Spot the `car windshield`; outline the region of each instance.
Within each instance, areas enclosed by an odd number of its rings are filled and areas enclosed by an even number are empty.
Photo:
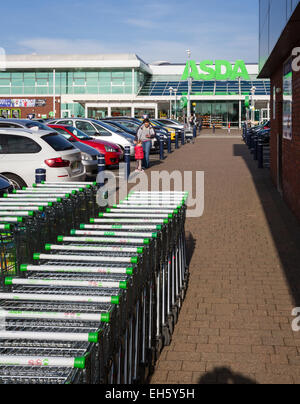
[[[182,125],[182,123],[177,120],[174,119],[169,121],[172,122],[178,125]]]
[[[75,147],[66,139],[61,135],[57,133],[52,133],[54,134],[47,134],[49,135],[42,136],[42,139],[56,151],[65,151],[75,149]]]
[[[143,124],[141,123],[139,124],[133,121],[121,121],[121,124],[125,127],[129,129],[132,129],[136,130]]]
[[[155,124],[161,127],[166,126],[160,122],[153,119],[150,121],[150,122]]]
[[[104,128],[110,131],[115,132],[116,132],[116,129],[114,128],[110,125],[106,123],[101,122],[94,120],[92,121],[95,127],[96,126],[98,128],[102,128],[102,129]]]
[[[26,128],[31,129],[29,128],[37,127],[42,130],[49,130],[49,128],[45,125],[42,123],[35,121],[31,121],[25,124]]]
[[[92,140],[92,138],[80,130],[72,126],[67,126],[66,128],[69,132],[74,133],[72,134],[81,140],[85,140],[84,141],[88,140]]]
[[[109,124],[117,130],[117,133],[121,134],[123,136],[128,137],[126,138],[130,139],[134,136],[130,133],[128,133],[129,128],[127,128],[124,126],[118,123],[116,124],[112,122],[109,122]],[[132,129],[131,130],[132,132]]]
[[[64,138],[73,143],[74,142],[76,142],[76,139],[72,137],[73,136],[64,130],[65,129],[59,128],[55,128],[56,131],[60,134],[64,136]]]

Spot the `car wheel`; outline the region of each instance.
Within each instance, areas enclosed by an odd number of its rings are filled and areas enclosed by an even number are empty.
[[[9,180],[12,184],[14,188],[15,189],[20,190],[24,187],[27,187],[27,185],[21,178],[16,175],[12,174],[5,174],[5,177],[9,179]]]

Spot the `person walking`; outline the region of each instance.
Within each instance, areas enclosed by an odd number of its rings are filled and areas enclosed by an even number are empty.
[[[141,126],[138,130],[137,135],[137,142],[141,142],[142,144],[144,155],[143,163],[143,167],[144,169],[148,169],[149,168],[149,164],[151,147],[152,144],[151,139],[155,137],[155,131],[153,127],[152,127],[148,118],[146,118]]]

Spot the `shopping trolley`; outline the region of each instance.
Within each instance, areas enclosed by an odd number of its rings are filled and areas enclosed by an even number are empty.
[[[114,316],[117,311],[115,307],[110,304],[88,303],[77,303],[74,296],[74,302],[64,302],[33,300],[26,300],[21,296],[23,300],[13,301],[8,299],[1,301],[0,308],[0,319],[2,326],[5,319],[5,327],[9,326],[9,321],[14,320],[14,330],[18,324],[20,329],[24,328],[24,321],[28,326],[28,320],[32,330],[32,326],[42,328],[45,321],[52,326],[58,327],[58,323],[60,323],[60,328],[63,327],[64,331],[73,332],[76,328],[81,331],[86,331],[82,329],[84,323],[91,327],[90,323],[93,324],[93,328],[99,328],[100,323],[108,323],[117,321]],[[103,355],[99,356],[99,351],[98,347],[94,345],[95,340],[86,342],[93,345],[89,345],[89,352],[92,369],[92,383],[99,383],[102,374],[105,374],[100,369],[105,367],[108,358]],[[106,331],[106,337],[107,341],[104,345],[106,351],[111,345],[111,326]],[[35,353],[43,353],[40,344]],[[86,354],[88,352],[77,352],[75,356]],[[73,342],[77,342],[77,336]],[[55,357],[57,354],[52,353]]]

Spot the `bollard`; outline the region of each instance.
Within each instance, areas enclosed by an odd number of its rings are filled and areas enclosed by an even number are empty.
[[[197,135],[197,129],[196,124],[193,129],[193,138],[195,139]]]
[[[178,132],[176,132],[175,139],[175,149],[179,149],[179,136]]]
[[[105,155],[101,154],[100,155],[98,158],[98,168],[97,183],[98,189],[99,189],[104,186],[104,176],[103,174],[105,170],[106,165],[105,160]]]
[[[130,147],[128,146],[125,147],[124,159],[126,167],[125,172],[125,178],[127,181],[130,175],[130,164],[131,160],[130,151]]]
[[[164,160],[164,136],[162,135],[160,135],[160,160]]]
[[[257,161],[258,159],[258,139],[256,136],[254,139],[254,160]]]
[[[42,184],[43,181],[46,181],[46,169],[36,169],[35,172],[35,183],[38,184]]]
[[[168,153],[171,153],[172,151],[172,145],[171,136],[168,136]]]
[[[181,135],[181,144],[184,145],[185,145],[185,134],[182,130]]]
[[[258,168],[264,169],[262,168],[264,168],[263,155],[263,145],[261,141],[258,141]]]

